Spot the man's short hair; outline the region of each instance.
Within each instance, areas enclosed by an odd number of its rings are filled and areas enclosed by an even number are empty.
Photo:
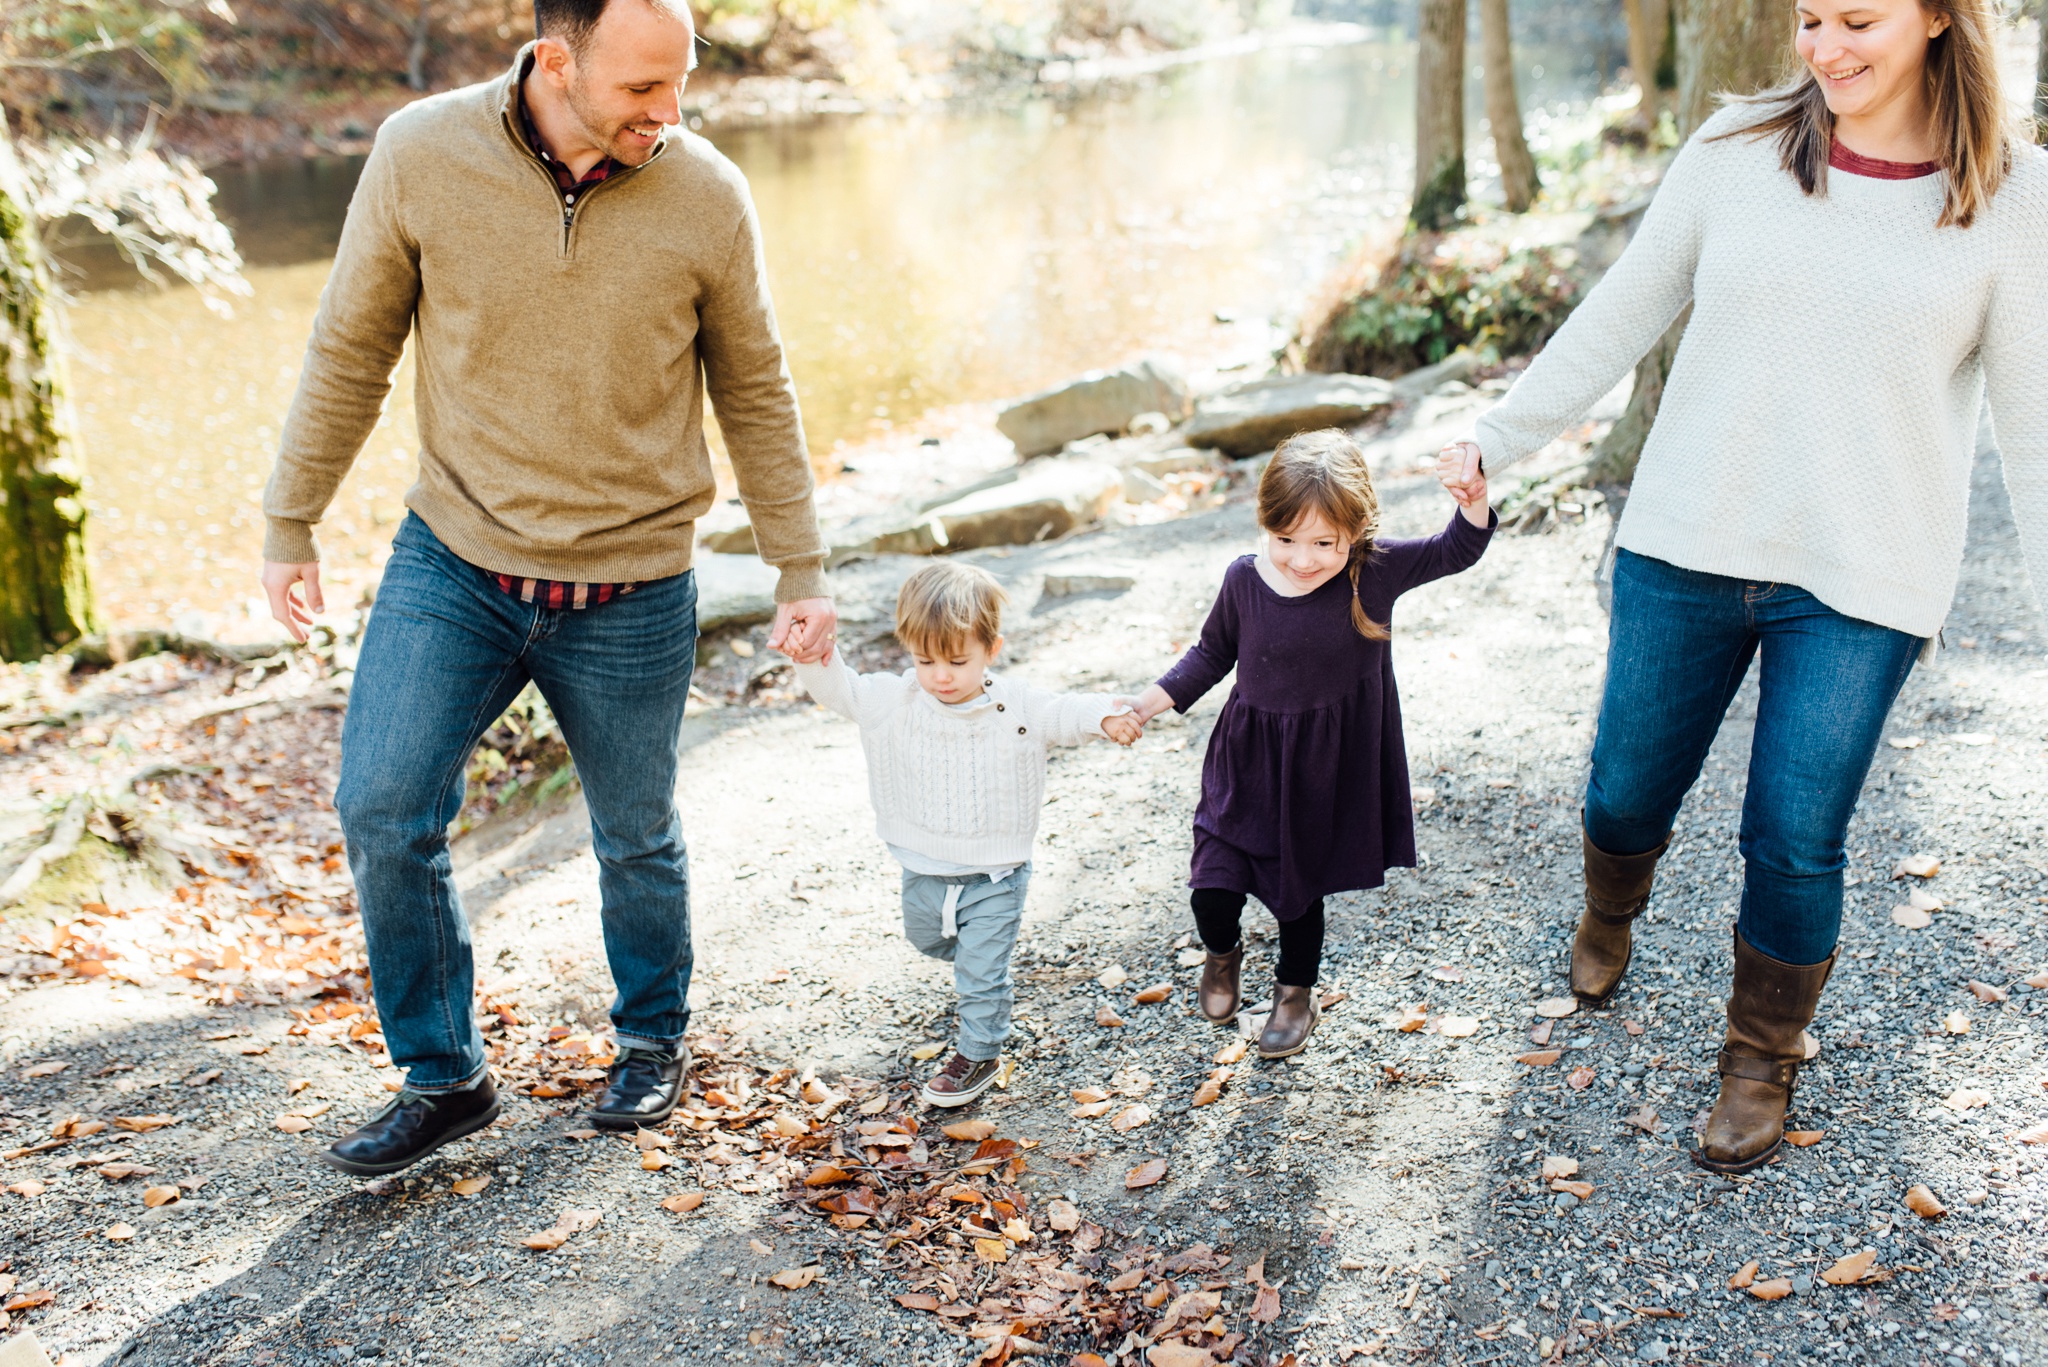
[[[580,55],[608,6],[610,0],[534,0],[536,37],[558,37]],[[647,0],[654,7],[686,21],[691,21],[691,13],[687,0]]]
[[[1008,596],[989,572],[957,561],[935,560],[913,573],[900,589],[896,617],[896,636],[912,652],[933,656],[948,655],[972,640],[990,648],[1000,634],[1002,608]]]
[[[610,0],[534,0],[536,37],[557,37],[566,43],[572,51],[581,52],[606,9]]]

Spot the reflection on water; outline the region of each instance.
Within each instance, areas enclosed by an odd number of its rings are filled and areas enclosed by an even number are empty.
[[[1147,85],[1071,101],[1032,100],[1012,109],[717,132],[718,145],[748,174],[762,214],[775,295],[814,453],[829,471],[833,450],[943,405],[1003,398],[1155,348],[1200,357],[1219,347],[1219,316],[1261,320],[1299,298],[1344,246],[1405,206],[1412,97],[1406,48],[1366,45],[1267,52],[1176,69]],[[82,353],[73,370],[90,470],[96,572],[106,610],[117,620],[169,621],[188,611],[239,611],[249,599],[262,522],[256,504],[358,163],[336,159],[217,172],[223,214],[236,226],[256,293],[226,322],[207,312],[190,291],[112,290],[86,295],[70,317]],[[413,474],[410,368],[322,530],[330,573],[365,575],[380,561]],[[1533,103],[1584,96],[1595,78],[1546,53],[1552,66],[1524,90]],[[87,260],[89,282],[110,279],[102,261]]]

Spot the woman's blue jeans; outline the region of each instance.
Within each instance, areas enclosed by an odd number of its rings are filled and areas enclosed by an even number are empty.
[[[1647,852],[1664,842],[1754,656],[1760,656],[1758,713],[1752,743],[1739,840],[1746,873],[1738,927],[1750,946],[1786,964],[1809,965],[1827,959],[1839,941],[1846,831],[1886,718],[1924,642],[1906,633],[1842,615],[1797,586],[1713,576],[1621,549],[1615,563],[1608,668],[1585,804],[1585,834],[1597,848],[1617,856]]]
[[[482,1073],[486,1056],[474,1016],[471,933],[454,885],[446,831],[465,798],[467,761],[480,738],[531,679],[548,701],[571,752],[590,813],[607,955],[617,992],[611,1015],[621,1046],[671,1048],[684,1037],[692,960],[687,859],[675,799],[678,738],[696,656],[696,587],[693,573],[648,582],[603,605],[580,610],[543,608],[502,591],[487,573],[452,554],[417,516],[408,516],[395,539],[363,641],[344,727],[337,804],[363,916],[375,999],[393,1064],[409,1070],[409,1086],[424,1093],[465,1088]]]

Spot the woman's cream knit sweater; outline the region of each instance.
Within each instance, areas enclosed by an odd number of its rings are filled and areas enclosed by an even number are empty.
[[[818,703],[858,724],[868,765],[870,793],[879,835],[886,843],[947,863],[984,868],[1029,861],[1044,797],[1048,748],[1102,736],[1101,721],[1120,709],[1109,695],[1056,693],[1019,681],[990,677],[978,707],[949,708],[920,687],[912,669],[899,674],[856,674],[836,649],[824,664],[795,666],[799,680]]]
[[[1689,303],[1694,305],[1617,534],[1619,546],[1697,571],[1801,586],[1841,613],[1929,638],[1941,627],[1954,594],[1962,556],[1981,401],[1986,397],[2037,601],[2048,596],[2048,154],[2016,147],[2011,174],[1971,228],[1937,227],[1944,177],[1890,181],[1833,172],[1822,194],[1807,196],[1780,163],[1775,139],[1711,139],[1756,117],[1741,105],[1716,114],[1679,152],[1627,250],[1496,408],[1479,420],[1476,434],[1489,473],[1497,473],[1553,440],[1624,376]]]

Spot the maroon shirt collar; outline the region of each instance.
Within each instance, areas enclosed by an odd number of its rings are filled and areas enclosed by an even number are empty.
[[[1850,174],[1881,180],[1904,180],[1920,178],[1940,172],[1942,167],[1940,162],[1907,163],[1883,160],[1864,156],[1853,151],[1837,141],[1832,141],[1829,150],[1829,167]]]
[[[602,158],[578,179],[567,164],[556,159],[547,149],[532,120],[524,97],[523,72],[515,87],[515,104],[521,128],[528,145],[549,171],[560,191],[567,192],[581,186],[603,181],[615,173],[627,169],[623,164],[608,156]]]

